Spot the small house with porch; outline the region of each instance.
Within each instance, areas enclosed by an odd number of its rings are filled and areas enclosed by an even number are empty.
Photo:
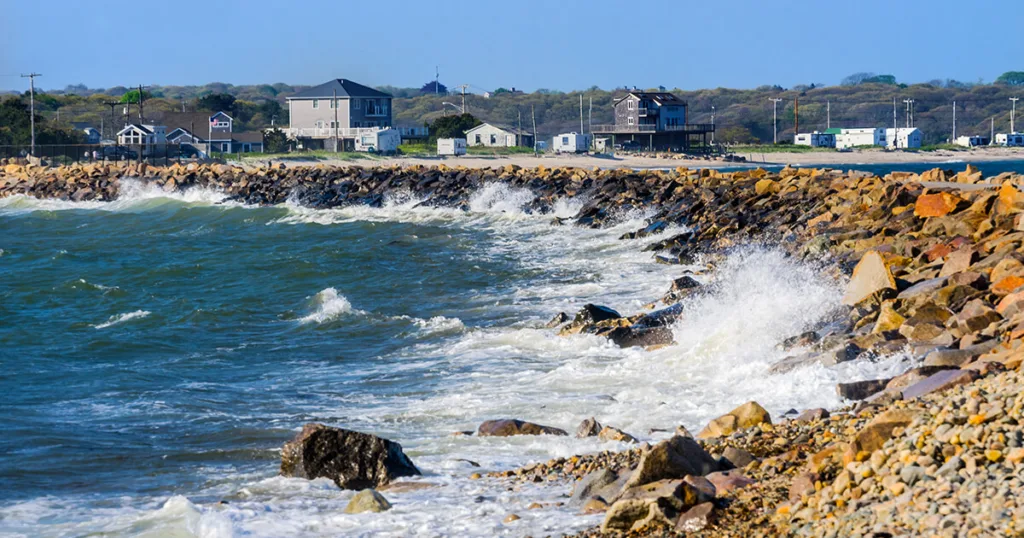
[[[501,147],[532,147],[534,140],[533,135],[515,128],[489,123],[484,123],[465,132],[467,143],[470,146]]]

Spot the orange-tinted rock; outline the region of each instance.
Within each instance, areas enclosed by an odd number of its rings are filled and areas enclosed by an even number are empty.
[[[997,295],[1006,295],[1012,293],[1022,286],[1024,286],[1024,277],[1016,276],[1008,276],[992,285],[991,291]]]
[[[961,198],[948,192],[940,192],[940,193],[921,195],[916,201],[914,215],[921,217],[941,217],[947,215],[955,210]]]

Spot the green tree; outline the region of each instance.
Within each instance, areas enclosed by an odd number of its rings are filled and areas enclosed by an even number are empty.
[[[234,106],[236,99],[233,95],[221,93],[213,93],[200,98],[197,103],[198,108],[212,112],[224,111],[230,114],[234,114]]]
[[[439,138],[461,138],[465,136],[466,131],[483,123],[471,114],[460,114],[462,115],[446,116],[438,118],[433,122],[427,125],[429,132],[431,141],[434,142]]]
[[[270,153],[282,153],[290,150],[291,143],[283,131],[275,127],[274,129],[264,132],[263,139],[264,147],[264,151]]]
[[[140,93],[138,89],[128,91],[121,96],[120,103],[130,103],[134,104],[139,102]],[[144,99],[149,99],[152,97],[151,92],[143,91],[142,95]]]
[[[996,84],[999,84],[1011,86],[1024,86],[1024,71],[1008,71],[999,76],[995,81]]]

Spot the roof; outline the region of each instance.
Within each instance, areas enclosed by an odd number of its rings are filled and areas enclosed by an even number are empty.
[[[511,134],[515,134],[525,136],[530,136],[531,134],[529,132],[511,127],[494,123],[485,122],[480,125],[464,132],[467,134],[482,128],[488,126],[504,131]]]
[[[263,143],[263,136],[262,132],[256,131],[245,131],[241,132],[235,132],[231,134],[232,139],[239,142],[252,143]]]
[[[336,90],[338,97],[350,97],[391,98],[391,95],[346,79],[334,79],[317,86],[303,90],[287,98],[288,100],[297,99],[315,99],[323,98],[328,99],[333,97]]]
[[[138,123],[130,123],[127,125],[117,133],[119,135],[133,128],[137,130],[141,131],[146,134],[152,134],[153,132],[152,128],[155,126],[151,125],[146,125]]]
[[[634,90],[619,98],[614,101],[616,104],[630,96],[632,96],[642,99],[652,100],[661,105],[675,105],[684,106],[687,104],[678,97],[669,92],[656,92],[636,91]]]

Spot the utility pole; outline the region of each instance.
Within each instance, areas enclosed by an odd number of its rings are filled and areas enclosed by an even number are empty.
[[[143,86],[139,84],[138,88],[139,94],[139,116],[140,122],[144,120],[144,103]]]
[[[716,109],[713,104],[711,107],[711,124],[712,128],[711,137],[711,142],[712,146],[715,142],[714,140],[715,132],[715,119]]]
[[[338,126],[339,122],[338,115],[337,90],[336,92],[336,88],[333,92],[332,105],[331,105],[334,110],[334,151],[338,152],[339,148],[338,131]]]
[[[903,99],[906,106],[905,117],[906,128],[910,129],[909,128],[911,125],[911,105],[913,101],[912,99]]]
[[[435,96],[439,94],[439,66],[435,65]]]
[[[114,118],[114,111],[115,107],[119,104],[117,101],[108,101],[104,103],[104,104],[110,107],[110,119],[111,135],[110,139],[113,140],[116,134],[115,127],[116,124]]]
[[[592,108],[593,110],[592,101],[592,97],[589,97],[588,114],[588,131],[592,136]]]
[[[956,102],[954,99],[953,104],[953,123],[952,136],[951,143],[955,143],[957,137],[956,136]]]
[[[896,97],[893,97],[893,122],[894,120],[893,126],[894,130],[898,128],[897,119],[897,102]]]
[[[1010,133],[1016,133],[1014,125],[1015,111],[1015,107],[1016,103],[1019,99],[1019,97],[1013,97],[1008,99],[1012,102],[1011,116],[1010,117]]]
[[[30,78],[30,114],[31,136],[31,143],[30,154],[35,157],[35,138],[34,115],[34,78],[42,75],[37,73],[31,72],[33,73],[20,75],[23,78]]]
[[[522,119],[521,110],[517,107],[518,126],[518,130],[517,137],[522,137],[523,130],[522,127]]]
[[[462,90],[462,113],[467,115],[468,111],[466,104],[466,91],[469,86],[468,84],[463,84],[455,87]]]
[[[773,103],[773,144],[777,144],[777,106],[778,102],[784,101],[780,98],[769,98]]]
[[[994,116],[990,118],[990,144],[988,145],[992,145],[995,143],[994,134]]]
[[[531,104],[531,112],[533,127],[533,138],[534,138],[533,142],[534,151],[536,157],[538,153],[537,148],[537,134],[536,125],[535,106]]]
[[[794,127],[795,134],[799,134],[799,126],[798,103],[798,98],[794,98],[794,111],[795,129]]]
[[[580,123],[580,133],[581,135],[585,133],[584,128],[583,106],[582,91],[579,96],[579,101]]]
[[[827,111],[826,130],[827,130],[831,128],[830,123],[830,101],[827,101]]]

